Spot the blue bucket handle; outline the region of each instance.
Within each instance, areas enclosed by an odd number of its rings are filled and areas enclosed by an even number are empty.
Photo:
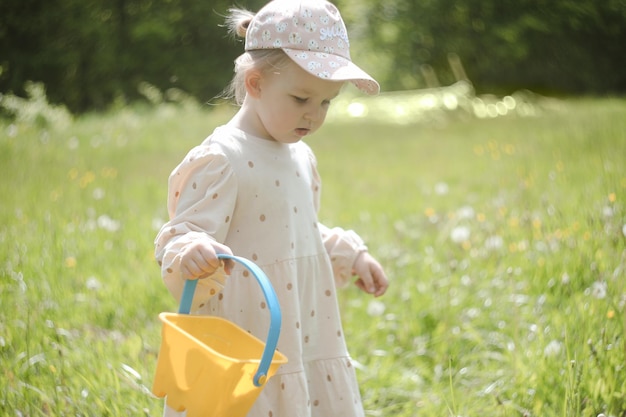
[[[280,305],[277,299],[276,294],[268,278],[258,265],[247,259],[237,256],[225,254],[217,254],[218,259],[230,259],[241,264],[251,272],[261,287],[270,313],[270,325],[265,346],[258,369],[252,381],[256,387],[261,387],[267,381],[267,373],[275,351],[280,332],[282,316],[281,317]],[[194,294],[198,280],[194,279],[185,281],[178,314],[189,314]]]

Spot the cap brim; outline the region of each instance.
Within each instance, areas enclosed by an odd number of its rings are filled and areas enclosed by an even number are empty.
[[[360,90],[369,95],[375,95],[379,93],[380,87],[376,80],[356,65],[349,60],[340,56],[328,53],[324,53],[285,48],[281,49],[297,64],[306,71],[315,76],[322,79],[327,79],[331,81],[344,81],[353,83]]]

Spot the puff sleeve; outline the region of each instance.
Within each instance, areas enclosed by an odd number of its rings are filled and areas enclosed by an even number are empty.
[[[318,228],[321,234],[325,249],[329,256],[331,261],[335,282],[338,287],[342,287],[348,284],[353,274],[353,266],[358,256],[361,252],[367,251],[367,247],[362,239],[357,233],[352,230],[345,230],[339,227],[330,228],[318,222]],[[309,156],[311,164],[312,178],[312,188],[316,212],[319,212],[321,196],[321,179],[317,167],[317,162],[313,153],[309,148]]]
[[[216,146],[212,146],[208,144],[199,146],[191,150],[170,175],[168,187],[168,210],[170,219],[160,230],[155,240],[155,257],[161,268],[162,277],[166,286],[176,300],[180,300],[184,282],[181,275],[180,256],[188,245],[198,239],[208,239],[223,243],[227,234],[237,195],[237,184],[236,177],[225,155]],[[192,311],[200,307],[212,296],[223,288],[225,276],[222,268],[209,277],[199,280],[192,305]]]

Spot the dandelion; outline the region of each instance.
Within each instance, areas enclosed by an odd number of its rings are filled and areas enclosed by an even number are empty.
[[[597,281],[592,284],[591,288],[586,291],[586,293],[590,293],[594,298],[598,299],[602,299],[606,298],[607,292],[607,283],[602,281]]]
[[[626,236],[626,224],[624,224],[622,228],[622,233],[624,236],[625,238]]]
[[[552,341],[548,343],[544,350],[544,356],[547,357],[554,357],[560,354],[560,353],[562,349],[562,343],[556,340],[552,340]]]
[[[470,276],[466,275],[463,275],[461,278],[461,284],[467,287],[471,285],[472,281]]]
[[[541,229],[542,225],[542,223],[541,219],[537,218],[533,218],[532,223],[532,225],[533,229],[537,230]]]
[[[485,242],[485,247],[490,250],[497,250],[502,248],[504,244],[503,238],[497,235],[495,235],[487,238]]]
[[[427,217],[429,221],[433,224],[437,223],[439,221],[439,217],[436,213],[436,211],[432,208],[427,208],[424,212],[424,213]]]
[[[87,279],[86,285],[87,289],[94,291],[100,290],[102,286],[100,282],[96,277],[92,276]]]
[[[104,198],[105,196],[105,190],[99,187],[95,189],[94,190],[92,194],[92,195],[95,200],[100,200]]]
[[[603,217],[608,218],[609,218],[613,217],[614,213],[614,211],[612,207],[608,206],[604,206],[602,210]]]
[[[458,215],[460,219],[473,219],[475,215],[475,213],[474,209],[470,206],[462,206],[457,212]]]
[[[451,240],[455,243],[462,243],[468,241],[470,237],[470,230],[468,227],[464,226],[459,226],[452,229],[450,236]]]
[[[66,257],[64,262],[65,266],[69,268],[73,268],[76,266],[77,262],[76,258],[72,256],[67,256],[69,257]]]
[[[102,215],[98,217],[97,221],[98,227],[108,231],[114,232],[120,229],[120,225],[119,221],[114,220],[109,217],[110,216],[104,215]]]
[[[367,314],[373,317],[377,316],[381,316],[385,311],[385,304],[380,301],[376,300],[373,300],[368,304],[367,309]]]
[[[448,194],[449,190],[449,185],[444,182],[440,182],[436,184],[434,189],[436,194],[439,195],[444,195]]]
[[[96,178],[94,173],[90,171],[86,171],[79,181],[79,184],[81,188],[86,188],[89,184],[93,182]]]

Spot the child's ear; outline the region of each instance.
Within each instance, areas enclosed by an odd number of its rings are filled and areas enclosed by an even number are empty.
[[[262,75],[259,71],[255,70],[249,70],[244,77],[244,81],[247,95],[254,98],[258,98],[260,96],[261,92]]]

